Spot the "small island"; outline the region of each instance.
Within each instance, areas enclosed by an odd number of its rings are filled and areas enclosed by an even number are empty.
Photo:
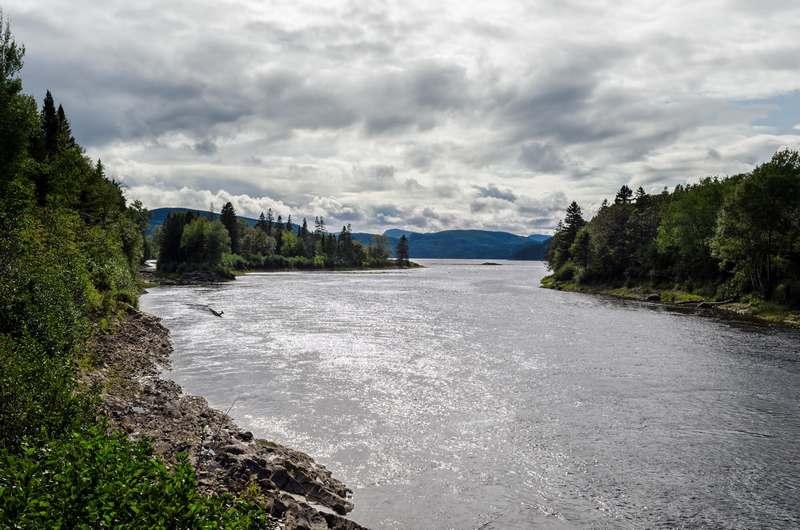
[[[223,207],[219,216],[205,215],[191,211],[170,213],[152,236],[148,236],[146,248],[153,250],[146,258],[157,258],[157,275],[148,277],[160,283],[201,283],[233,279],[237,273],[253,271],[415,268],[420,266],[409,259],[409,241],[404,234],[398,239],[393,260],[388,238],[382,235],[375,235],[367,246],[353,239],[350,225],[342,227],[338,235],[327,232],[323,217],[315,216],[314,229],[310,230],[306,219],[299,225],[293,225],[289,215],[284,224],[281,214],[275,218],[271,210],[261,214],[259,220],[252,227],[237,217],[234,207],[229,201]]]

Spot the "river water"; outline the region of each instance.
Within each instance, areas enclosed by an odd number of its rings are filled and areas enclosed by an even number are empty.
[[[657,306],[537,288],[545,266],[536,262],[502,262],[500,267],[465,261],[423,261],[427,268],[407,271],[319,273],[308,272],[251,274],[217,287],[157,287],[141,298],[141,308],[164,319],[176,346],[169,374],[188,392],[205,396],[214,407],[227,410],[243,428],[311,454],[354,490],[353,519],[372,528],[491,529],[542,527],[640,527],[800,528],[800,333],[673,312]],[[220,319],[193,304],[208,304],[225,313]]]

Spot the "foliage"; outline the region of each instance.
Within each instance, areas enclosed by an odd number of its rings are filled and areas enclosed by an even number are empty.
[[[791,290],[790,286],[800,273],[800,153],[793,151],[782,151],[775,154],[771,161],[758,167],[746,178],[741,179],[725,200],[719,215],[715,234],[711,242],[712,252],[715,258],[719,259],[724,269],[736,276],[746,278],[750,286],[764,298],[771,298],[779,283],[785,281],[782,291]],[[797,295],[781,292],[782,298],[792,298]]]
[[[224,272],[223,257],[230,252],[230,241],[229,232],[221,222],[194,215],[192,212],[171,213],[167,218],[159,234],[159,249],[158,270],[162,272],[180,272],[199,271]]]
[[[674,192],[648,196],[641,187],[634,193],[626,185],[617,193],[613,205],[605,201],[590,222],[584,224],[577,204],[572,203],[555,233],[548,260],[555,281],[576,281],[584,285],[641,284],[678,287],[680,291],[714,293],[718,299],[736,299],[750,294],[796,307],[800,305],[800,152],[785,150],[775,154],[770,161],[755,168],[752,172],[723,179],[706,178],[693,185],[676,187]]]
[[[220,220],[227,231],[229,238],[229,244],[230,250],[234,253],[239,253],[240,249],[239,225],[233,205],[228,201],[223,207],[221,211]]]
[[[0,520],[16,528],[227,528],[235,529],[265,528],[270,526],[267,515],[258,505],[227,496],[213,497],[204,496],[198,493],[196,475],[184,458],[171,470],[154,456],[146,443],[129,441],[121,435],[109,434],[100,426],[90,426],[75,431],[60,439],[51,441],[42,446],[24,445],[18,454],[8,453],[0,454],[3,473],[0,477]]]
[[[407,236],[404,233],[400,238],[397,244],[396,251],[396,258],[398,263],[402,266],[407,266],[409,262],[409,245]]]
[[[150,214],[138,203],[128,206],[119,184],[107,178],[102,163],[88,159],[72,135],[66,113],[48,90],[41,113],[32,98],[23,94],[19,76],[24,48],[16,44],[7,23],[0,14],[0,528],[100,528],[104,527],[205,528],[219,527],[248,528],[265,523],[264,515],[253,505],[225,497],[207,498],[200,495],[191,469],[184,463],[169,472],[146,448],[97,426],[94,395],[76,383],[76,369],[91,333],[103,333],[115,316],[138,302],[137,268],[147,253],[142,234]],[[217,260],[227,248],[227,233],[220,223],[197,226],[184,231],[184,219],[171,222],[170,237],[162,238],[161,252],[170,259]]]

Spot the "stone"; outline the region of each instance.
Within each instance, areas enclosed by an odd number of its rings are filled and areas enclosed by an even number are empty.
[[[254,483],[259,486],[270,514],[287,530],[306,528],[317,530],[359,530],[364,528],[343,516],[353,509],[348,488],[308,455],[271,441],[255,439],[251,432],[242,430],[225,414],[209,407],[207,401],[201,397],[184,395],[177,383],[159,378],[160,371],[168,365],[172,348],[167,330],[156,317],[132,309],[111,334],[102,334],[93,339],[91,346],[98,361],[97,368],[82,375],[86,384],[98,384],[103,390],[101,407],[112,427],[138,438],[150,438],[156,454],[169,463],[174,463],[179,453],[186,453],[197,472],[199,489],[205,494],[238,493]]]

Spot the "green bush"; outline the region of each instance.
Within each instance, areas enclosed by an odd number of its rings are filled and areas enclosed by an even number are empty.
[[[567,262],[557,269],[553,275],[557,281],[569,281],[573,280],[576,274],[577,270],[574,264]]]
[[[261,506],[228,496],[208,497],[198,493],[196,478],[191,466],[183,459],[170,470],[158,459],[153,457],[150,448],[142,442],[131,442],[121,435],[107,434],[101,426],[94,425],[42,446],[23,446],[21,454],[0,453],[0,522],[2,526],[27,529],[52,528],[222,528],[243,529],[272,527]]]
[[[0,46],[4,50],[0,72],[0,528],[262,528],[270,524],[259,506],[229,497],[204,497],[198,490],[194,473],[185,461],[170,470],[143,444],[130,442],[123,435],[110,435],[96,421],[95,397],[77,384],[76,371],[93,328],[106,330],[124,307],[136,304],[138,289],[135,273],[144,252],[143,235],[148,213],[138,204],[128,207],[119,185],[105,177],[103,166],[88,159],[74,140],[65,113],[56,111],[54,99],[48,91],[41,113],[32,98],[21,93],[22,48],[16,45],[0,12]],[[221,224],[207,222],[187,232],[185,250],[190,260],[217,263],[227,245],[228,236]]]

